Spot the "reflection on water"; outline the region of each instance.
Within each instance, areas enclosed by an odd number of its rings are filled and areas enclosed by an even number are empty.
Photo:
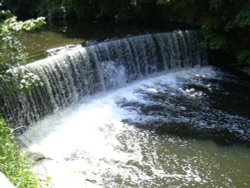
[[[244,143],[250,146],[250,130],[249,128],[250,122],[249,118],[250,114],[247,109],[249,100],[250,88],[242,85],[239,81],[235,82],[230,78],[223,76],[220,78],[213,78],[207,79],[207,77],[196,73],[191,79],[182,80],[182,78],[177,78],[179,87],[178,89],[170,86],[161,82],[160,83],[146,84],[137,90],[139,100],[123,100],[118,104],[122,107],[133,111],[137,114],[139,118],[125,119],[122,121],[141,128],[150,130],[160,134],[169,133],[180,135],[186,137],[211,138],[219,142],[234,144],[237,143]]]
[[[232,102],[233,106],[230,110],[225,110],[223,105],[228,103],[228,98],[225,102],[220,96],[226,92],[230,97],[235,95],[230,88],[234,86],[226,87],[228,78],[232,84],[233,79],[239,88],[237,78],[223,73],[211,67],[205,67],[164,74],[140,81],[121,89],[101,94],[92,98],[85,98],[78,104],[39,123],[25,134],[22,139],[28,146],[30,150],[44,154],[49,160],[45,161],[42,166],[38,167],[39,172],[52,176],[52,181],[57,188],[71,187],[158,187],[250,187],[250,151],[248,147],[232,144],[235,140],[249,145],[249,123],[250,119],[249,112],[236,112],[239,107]],[[221,127],[237,136],[232,140],[229,136],[229,146],[215,144],[216,134],[223,134]],[[206,127],[205,122],[215,126],[212,134],[199,135],[199,131]],[[237,100],[241,101],[240,105],[249,103],[249,88],[241,86],[247,91]],[[191,132],[197,136],[194,137],[188,133],[185,137],[185,132]],[[182,133],[179,137],[178,130]],[[217,104],[218,100],[222,106]],[[237,135],[239,130],[241,136]],[[188,126],[193,128],[189,130]]]
[[[46,57],[46,50],[53,48],[55,48],[71,44],[80,44],[85,40],[81,38],[69,38],[65,37],[63,33],[50,31],[39,31],[41,32],[29,33],[24,33],[20,39],[23,45],[24,45],[29,56],[29,61],[31,62],[36,60],[41,59]]]
[[[100,41],[109,40],[115,38],[120,38],[131,35],[138,35],[148,33],[159,32],[163,32],[175,30],[180,29],[187,29],[191,27],[179,24],[163,23],[125,23],[113,23],[107,22],[101,21],[103,22],[90,23],[66,22],[59,25],[53,25],[45,27],[43,31],[31,33],[25,33],[19,37],[22,43],[26,48],[26,50],[29,55],[29,61],[31,62],[46,57],[46,50],[63,46],[71,44],[81,44],[85,45],[90,43],[94,43]]]

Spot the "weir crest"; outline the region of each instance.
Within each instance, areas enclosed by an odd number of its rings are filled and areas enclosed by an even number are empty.
[[[6,92],[6,84],[2,83],[0,96],[2,105],[2,112],[12,127],[27,126],[37,121],[42,119],[46,116],[52,114],[65,108],[76,102],[83,97],[104,91],[121,87],[136,80],[164,71],[174,69],[181,69],[198,65],[203,65],[207,63],[206,51],[202,46],[202,37],[200,32],[184,30],[186,31],[177,31],[166,33],[160,33],[135,36],[101,43],[85,47],[80,47],[73,50],[37,61],[20,68],[36,74],[41,79],[43,86],[36,88],[29,93],[10,93]],[[21,132],[25,131],[25,128],[19,131]]]

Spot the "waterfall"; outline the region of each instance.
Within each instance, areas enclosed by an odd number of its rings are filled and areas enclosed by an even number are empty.
[[[42,87],[35,88],[32,92],[26,93],[10,93],[6,92],[5,83],[1,83],[1,90],[0,97],[2,105],[2,113],[6,118],[12,127],[24,127],[24,129],[19,129],[21,132],[25,130],[25,127],[33,123],[44,118],[44,117],[67,107],[81,98],[95,93],[120,87],[135,80],[144,78],[152,74],[172,69],[180,69],[197,65],[202,65],[206,63],[206,53],[205,49],[201,47],[202,37],[200,33],[196,31],[176,31],[168,33],[160,33],[135,36],[117,40],[105,42],[85,47],[80,47],[62,54],[55,55],[39,61],[20,67],[38,75],[43,83]]]

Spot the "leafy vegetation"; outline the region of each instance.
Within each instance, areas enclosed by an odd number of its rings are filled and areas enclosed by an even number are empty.
[[[33,18],[39,16],[44,16],[49,20],[69,18],[76,14],[73,10],[73,7],[72,0],[2,0],[2,3],[8,7],[14,14],[18,16],[18,18],[25,19]]]
[[[242,62],[246,62],[250,63],[250,45],[249,47],[250,39],[249,33],[250,29],[250,1],[238,0],[240,1],[226,0],[210,0],[206,1],[194,0],[170,0],[172,1],[168,4],[170,7],[169,17],[172,19],[193,24],[200,26],[206,38],[211,49],[218,49],[233,54],[238,60]]]
[[[138,19],[143,19],[149,21],[157,21],[161,20],[168,21],[176,21],[198,26],[202,29],[204,35],[208,42],[211,49],[218,49],[233,54],[239,61],[250,63],[250,51],[249,47],[250,39],[249,31],[250,25],[250,1],[242,0],[235,1],[231,0],[208,0],[206,1],[196,0],[114,0],[52,0],[38,1],[22,0],[2,0],[5,5],[11,8],[21,17],[23,15],[30,15],[34,17],[40,15],[54,17],[50,15],[57,15],[57,19],[64,19],[66,14],[70,14],[67,12],[76,12],[72,15],[77,15],[80,20],[89,20],[105,18],[110,20],[119,21],[128,21]],[[25,8],[27,4],[28,9]]]
[[[5,92],[25,92],[40,84],[38,77],[32,73],[23,70],[17,67],[23,64],[27,63],[27,55],[25,52],[24,48],[18,39],[17,35],[25,31],[32,31],[40,27],[45,24],[45,18],[30,19],[26,21],[18,21],[16,16],[15,16],[9,11],[4,11],[0,3],[0,44],[1,42],[0,51],[0,81],[3,82],[8,83],[9,89],[10,90]],[[12,132],[8,127],[4,119],[0,117],[0,171],[4,173],[16,187],[21,188],[37,188],[41,183],[41,181],[37,179],[35,174],[31,172],[25,158],[19,153],[19,149],[16,144]]]
[[[205,1],[197,0],[0,0],[0,80],[6,82],[11,92],[26,92],[37,86],[41,85],[39,78],[32,73],[16,67],[27,63],[27,55],[24,47],[18,39],[18,35],[23,32],[36,30],[45,24],[45,18],[41,17],[24,21],[20,21],[9,11],[5,9],[9,8],[21,18],[27,18],[41,16],[46,16],[50,19],[66,19],[68,15],[77,15],[80,20],[107,19],[115,21],[128,21],[137,19],[141,19],[155,21],[161,20],[168,21],[176,21],[186,23],[200,27],[211,49],[223,50],[232,54],[237,57],[238,61],[250,63],[250,1],[242,0],[209,0]],[[30,172],[24,157],[20,155],[11,131],[8,127],[3,119],[0,119],[0,170],[18,187],[28,188],[38,187],[41,182],[37,180],[34,174]],[[1,5],[2,1],[5,7]]]
[[[26,21],[17,21],[17,17],[15,16],[9,11],[1,10],[0,8],[0,40],[1,44],[0,49],[0,58],[1,66],[4,67],[9,68],[8,66],[16,65],[18,66],[25,63],[27,59],[27,55],[25,52],[24,48],[20,42],[15,35],[19,34],[24,31],[31,31],[35,30],[39,28],[43,25],[45,24],[45,19],[44,17],[40,17],[36,19],[30,19]],[[4,61],[6,63],[3,65]]]
[[[36,188],[40,186],[41,184],[40,180],[37,179],[35,174],[31,172],[31,171],[28,165],[27,165],[25,157],[21,156],[20,154],[17,146],[14,140],[14,138],[12,132],[8,127],[4,120],[0,117],[0,171],[5,174],[14,185],[19,188]]]
[[[21,69],[15,68],[21,65],[27,63],[27,53],[25,52],[25,48],[18,39],[17,35],[25,31],[33,31],[39,28],[45,24],[45,17],[40,17],[36,19],[30,19],[26,21],[17,21],[17,17],[15,16],[9,11],[1,10],[0,8],[0,44],[1,42],[0,51],[0,81],[8,82],[9,88],[11,92],[18,91],[28,91],[32,88],[41,84],[39,79],[37,76],[30,72],[25,71]]]

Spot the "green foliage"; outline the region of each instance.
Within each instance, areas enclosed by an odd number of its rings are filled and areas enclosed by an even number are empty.
[[[37,12],[37,16],[38,15],[46,16],[49,20],[55,20],[57,19],[62,20],[67,18],[71,13],[73,8],[72,1],[73,0],[44,0],[42,1],[35,1],[32,6],[34,8],[30,9],[33,10]],[[20,1],[23,2],[23,0],[18,0]],[[29,3],[29,0],[25,0],[28,1]]]
[[[249,33],[250,29],[250,1],[241,0],[237,1],[229,0],[210,0],[206,1],[194,0],[160,0],[159,3],[168,6],[170,11],[168,12],[167,16],[172,20],[188,23],[194,25],[200,26],[205,37],[208,42],[211,49],[217,49],[225,51],[230,53],[236,56],[239,61],[246,62],[250,63],[250,37]]]
[[[0,51],[0,81],[8,82],[9,88],[11,92],[19,92],[28,91],[32,88],[36,86],[41,85],[38,77],[32,73],[16,68],[21,65],[27,63],[27,55],[25,51],[25,48],[18,39],[17,36],[19,34],[26,31],[33,31],[39,28],[45,24],[45,18],[41,17],[36,19],[30,19],[26,21],[17,21],[17,17],[13,15],[8,11],[2,10],[0,20],[0,44],[1,42]]]
[[[8,89],[8,92],[14,93],[21,92],[26,93],[31,91],[33,89],[42,86],[43,84],[38,76],[26,70],[21,67],[18,67],[7,70],[3,75],[0,75],[0,80],[3,79]]]
[[[4,16],[4,18],[0,20],[0,44],[1,42],[0,51],[0,64],[7,63],[6,67],[9,67],[9,65],[13,65],[18,66],[25,63],[26,61],[27,55],[24,50],[24,48],[20,42],[15,35],[19,34],[24,31],[31,31],[35,30],[39,28],[43,25],[45,24],[45,19],[46,18],[42,17],[36,19],[32,19],[25,21],[17,21],[17,17],[12,15],[9,11],[2,11],[2,16]]]
[[[211,48],[220,49],[235,55],[240,62],[246,62],[250,63],[250,45],[249,47],[250,39],[249,33],[250,27],[249,29],[250,23],[250,5],[249,1],[245,1],[239,0],[241,1],[223,0],[210,0],[208,9],[207,14],[204,16],[202,24],[201,22],[203,32],[209,42]]]
[[[88,20],[94,18],[96,18],[98,14],[98,0],[90,0],[92,1],[86,0],[72,0],[73,7],[75,8],[77,14],[79,19],[82,20]]]
[[[12,132],[7,126],[5,122],[1,117],[0,119],[0,171],[4,173],[16,187],[21,188],[38,188],[41,183],[36,177],[36,175],[32,172],[31,171],[29,167],[26,163],[26,161],[25,157],[24,157],[19,154],[17,145],[15,143],[14,138]]]
[[[73,10],[73,7],[72,0],[2,0],[4,5],[5,5],[16,15],[20,18],[25,19],[40,16],[44,16],[49,20],[56,20],[60,19],[60,20],[64,19],[72,14]]]
[[[39,79],[36,75],[17,67],[22,64],[26,63],[27,54],[24,52],[24,48],[18,40],[16,35],[24,31],[32,31],[41,27],[45,23],[44,18],[32,19],[25,21],[17,21],[16,17],[12,15],[10,11],[6,11],[1,9],[1,3],[0,6],[0,44],[1,42],[0,51],[0,81],[3,82],[4,81],[9,87],[9,91],[14,92],[25,92],[38,85],[39,85]],[[38,188],[42,182],[36,178],[36,175],[30,171],[29,167],[26,162],[26,159],[19,153],[19,149],[16,144],[12,132],[8,127],[4,120],[0,117],[0,171],[4,173],[16,187],[21,188]]]
[[[28,6],[29,15],[37,16],[38,15],[42,15],[52,17],[53,12],[60,12],[64,14],[68,10],[75,10],[80,20],[91,20],[95,19],[106,18],[117,21],[127,21],[135,19],[141,19],[154,21],[163,20],[174,21],[192,24],[201,28],[206,39],[209,43],[210,48],[215,49],[219,49],[231,53],[241,61],[250,63],[250,51],[249,47],[250,39],[249,31],[250,23],[250,1],[244,0],[209,0],[205,1],[199,0],[42,0],[2,0],[3,2],[21,15],[26,14]],[[64,16],[58,17],[64,19]]]
[[[97,3],[99,3],[100,15],[105,16],[107,16],[111,18],[115,18],[120,12],[127,10],[130,8],[131,8],[131,1],[125,0],[116,1],[114,0],[101,0]]]

